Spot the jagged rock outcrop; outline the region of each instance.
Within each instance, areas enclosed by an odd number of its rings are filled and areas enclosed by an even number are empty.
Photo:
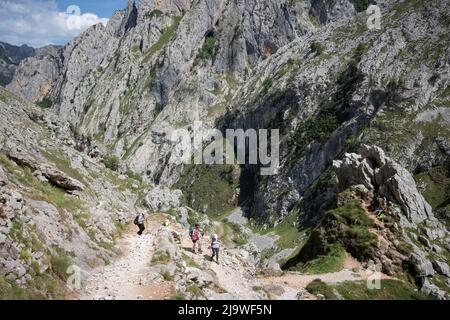
[[[431,207],[417,190],[415,182],[411,174],[397,163],[385,155],[384,151],[380,147],[364,145],[361,149],[361,154],[345,154],[344,159],[333,161],[333,165],[339,180],[339,186],[342,191],[353,185],[362,184],[368,189],[378,191],[380,195],[398,203],[413,223],[419,223],[425,220],[434,218]]]
[[[81,182],[67,175],[63,172],[50,165],[45,163],[43,159],[37,159],[27,152],[16,145],[7,144],[2,151],[10,159],[22,166],[25,166],[31,169],[36,177],[42,181],[46,179],[51,183],[67,191],[83,191],[85,187]]]

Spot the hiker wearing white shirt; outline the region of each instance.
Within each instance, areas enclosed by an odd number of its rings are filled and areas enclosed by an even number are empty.
[[[212,249],[212,253],[211,260],[212,262],[214,259],[215,256],[216,258],[216,263],[219,263],[219,254],[220,242],[218,239],[217,233],[212,236],[210,247]]]

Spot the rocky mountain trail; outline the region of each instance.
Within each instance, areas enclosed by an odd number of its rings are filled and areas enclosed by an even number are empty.
[[[179,296],[210,300],[234,299],[258,300],[263,299],[318,299],[306,290],[307,285],[317,279],[329,284],[335,284],[347,281],[365,281],[374,273],[361,265],[358,261],[347,254],[342,271],[320,274],[302,274],[298,272],[285,272],[276,276],[263,275],[260,270],[249,261],[245,249],[221,247],[219,263],[211,260],[209,246],[210,235],[205,235],[201,240],[202,252],[192,253],[192,243],[187,234],[186,228],[164,214],[149,215],[146,221],[146,230],[142,236],[138,236],[133,227],[129,226],[126,235],[118,243],[116,248],[123,254],[109,265],[93,271],[85,281],[86,286],[76,299],[110,300],[133,299],[131,300],[172,299]],[[387,275],[381,273],[381,279],[395,279]]]
[[[150,216],[146,221],[146,230],[142,236],[138,236],[135,231],[131,226],[127,228],[126,234],[116,246],[121,255],[109,265],[93,271],[89,277],[85,280],[86,286],[78,299],[85,300],[160,300],[170,297],[173,293],[173,286],[159,279],[159,275],[152,270],[150,263],[151,257],[154,251],[156,233],[163,220],[158,216]]]

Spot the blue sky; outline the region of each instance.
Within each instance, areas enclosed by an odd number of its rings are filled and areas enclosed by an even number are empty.
[[[41,47],[49,44],[60,45],[65,44],[94,24],[101,23],[106,24],[108,20],[113,14],[115,10],[120,10],[124,8],[129,0],[0,0],[0,41],[16,45],[21,45],[25,44],[35,47]],[[66,12],[71,5],[76,5],[80,12],[75,16],[73,11]]]
[[[121,9],[126,8],[127,0],[56,0],[58,8],[62,12],[66,10],[69,6],[74,4],[79,6],[82,12],[88,12],[93,13],[101,17],[110,18],[116,9],[117,10]]]

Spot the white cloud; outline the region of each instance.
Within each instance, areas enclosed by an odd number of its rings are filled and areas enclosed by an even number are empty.
[[[100,18],[96,15],[91,13],[69,14],[65,12],[58,12],[57,5],[54,1],[39,2],[34,0],[0,0],[0,41],[2,41],[17,45],[27,44],[34,47],[40,47],[50,44],[64,44],[69,41],[94,24],[102,23],[106,25],[108,19],[104,18]]]

